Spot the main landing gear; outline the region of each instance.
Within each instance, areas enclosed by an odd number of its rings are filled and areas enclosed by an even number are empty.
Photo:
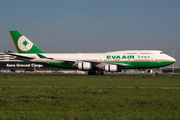
[[[104,71],[88,71],[88,75],[104,75]]]

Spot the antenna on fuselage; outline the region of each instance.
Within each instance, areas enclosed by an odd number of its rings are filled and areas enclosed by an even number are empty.
[[[109,52],[111,52],[111,45],[109,45]]]

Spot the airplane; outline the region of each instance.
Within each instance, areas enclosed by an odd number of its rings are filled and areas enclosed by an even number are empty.
[[[12,30],[14,31],[9,31],[10,34],[14,43],[16,49],[18,53],[7,52],[7,51],[4,53],[14,56],[16,56],[16,59],[19,59],[24,61],[29,62],[47,65],[63,69],[70,69],[86,71],[88,72],[88,75],[103,75],[105,71],[106,72],[119,72],[123,70],[121,69],[147,69],[158,68],[170,65],[176,62],[176,60],[172,57],[159,50],[128,50],[118,51],[99,53],[45,53],[27,38],[17,30]]]

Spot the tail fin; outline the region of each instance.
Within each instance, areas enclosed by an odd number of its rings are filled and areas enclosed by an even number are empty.
[[[14,30],[16,31],[9,31],[9,32],[11,36],[15,46],[18,53],[45,53],[41,50],[27,38],[18,31]]]

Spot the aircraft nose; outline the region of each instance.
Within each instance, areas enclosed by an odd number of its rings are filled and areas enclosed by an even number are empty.
[[[177,59],[173,58],[173,61],[176,62],[176,60]]]
[[[176,62],[176,59],[172,57],[171,58],[170,60],[174,62]]]

